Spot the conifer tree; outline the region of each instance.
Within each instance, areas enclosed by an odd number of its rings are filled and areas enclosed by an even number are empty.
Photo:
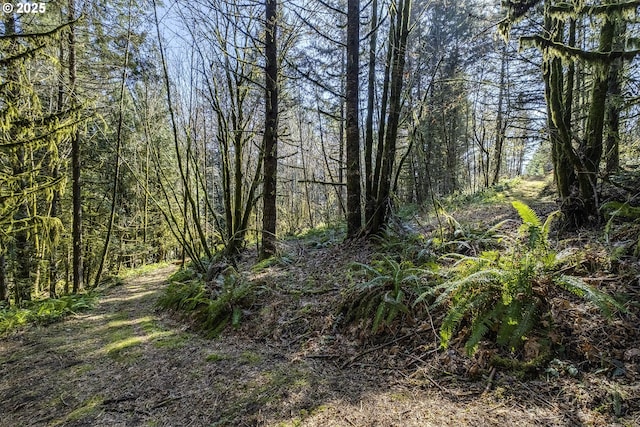
[[[5,304],[9,302],[8,284],[6,277],[6,262],[7,256],[14,260],[13,285],[13,298],[17,305],[31,298],[33,284],[32,273],[36,251],[43,243],[51,246],[57,244],[56,239],[63,224],[58,218],[40,214],[39,205],[43,200],[50,201],[55,193],[63,187],[63,179],[49,173],[59,160],[58,149],[60,144],[69,138],[74,129],[77,119],[75,110],[47,112],[42,104],[41,95],[36,91],[31,74],[37,61],[45,56],[46,47],[54,43],[67,25],[62,25],[45,32],[27,33],[19,30],[18,15],[5,14],[4,30],[0,38],[0,122],[0,252],[1,258],[0,298]]]

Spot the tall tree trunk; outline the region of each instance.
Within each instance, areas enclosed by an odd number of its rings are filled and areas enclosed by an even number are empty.
[[[58,233],[57,229],[54,228],[51,232],[52,234],[50,238],[51,245],[49,257],[49,268],[48,272],[49,288],[49,298],[57,298],[56,286],[58,278],[58,268],[59,264],[57,247]],[[50,211],[50,218],[57,218],[60,201],[60,191],[54,188],[53,192]],[[57,161],[53,168],[52,177],[55,181],[59,179],[59,165]]]
[[[118,196],[119,190],[118,186],[120,177],[120,170],[122,143],[122,133],[124,117],[124,102],[127,73],[129,58],[129,53],[131,29],[131,2],[130,0],[128,11],[128,21],[127,34],[123,67],[120,87],[118,119],[116,133],[116,143],[114,173],[112,188],[110,213],[108,225],[102,252],[94,282],[96,288],[99,284],[107,257],[115,220],[116,209],[118,205]]]
[[[75,131],[71,138],[72,162],[71,160],[72,174],[73,224],[72,229],[73,253],[72,257],[73,281],[72,293],[77,293],[83,285],[82,231],[82,210],[81,177],[81,164],[80,141],[79,131]],[[76,84],[76,64],[75,19],[75,0],[68,0],[68,15],[70,23],[68,33],[68,39],[69,53],[68,57],[70,96],[72,108],[76,107],[77,103]]]
[[[33,249],[30,244],[28,231],[29,215],[28,200],[21,200],[13,217],[13,225],[16,230],[14,240],[16,266],[14,276],[14,295],[16,305],[31,299],[31,290],[32,286],[30,275],[33,253]],[[24,194],[28,187],[28,183],[25,175],[26,169],[26,155],[25,146],[19,145],[12,154],[12,173],[17,179],[17,186],[11,189],[16,194]],[[9,103],[14,103],[14,108],[17,108],[21,88],[19,67],[11,63],[7,71],[8,91],[6,95]],[[16,19],[14,13],[8,13],[5,23],[5,35],[16,35]],[[8,57],[17,54],[18,45],[16,39],[12,39],[9,44]],[[15,139],[17,134],[13,125],[10,129],[10,138]]]
[[[377,34],[377,30],[378,24],[377,19],[377,9],[378,7],[377,0],[372,1],[371,32],[369,50],[368,86],[367,91],[367,113],[365,125],[365,217],[367,220],[372,217],[375,209],[375,202],[373,194],[373,148],[374,144],[373,127],[374,104],[375,100],[376,64]]]
[[[307,166],[303,136],[303,120],[302,111],[298,108],[298,120],[299,142],[299,146],[301,158],[303,178],[304,182],[305,200],[307,207],[308,214],[309,220],[309,226],[314,229],[314,217],[311,204],[311,197],[309,189],[309,182]]]
[[[56,287],[58,279],[59,260],[58,259],[58,250],[56,242],[58,237],[56,229],[51,232],[57,234],[50,237],[51,244],[49,262],[49,298],[57,298],[57,292]],[[57,112],[62,112],[64,105],[64,70],[62,67],[59,72],[56,105]],[[54,187],[52,198],[50,212],[50,217],[55,218],[58,216],[61,195],[58,189]],[[56,160],[52,170],[52,177],[56,182],[59,178],[60,170],[60,163]],[[59,55],[58,59],[60,64],[63,64],[64,58],[64,39],[59,39]]]
[[[608,86],[609,62],[595,65],[597,69],[593,79],[590,105],[587,120],[584,154],[584,173],[579,175],[580,193],[584,206],[584,210],[592,215],[596,215],[598,206],[597,193],[597,178],[603,151],[603,136],[607,96]],[[615,28],[614,17],[606,15],[604,24],[601,29],[599,52],[610,52],[613,46]]]
[[[347,43],[346,48],[347,52],[346,79],[346,169],[347,181],[347,237],[355,237],[360,231],[362,222],[361,213],[360,153],[359,124],[358,114],[359,106],[359,33],[360,7],[359,0],[348,0],[347,11]]]
[[[501,170],[503,147],[505,139],[506,127],[503,123],[504,119],[503,109],[505,94],[506,71],[507,59],[507,43],[504,43],[503,46],[501,58],[501,65],[498,100],[498,106],[495,131],[496,135],[494,150],[494,171],[492,180],[492,184],[497,184],[499,180]]]
[[[606,174],[614,174],[619,168],[620,115],[621,109],[621,76],[623,63],[621,58],[616,58],[611,64],[608,76],[608,97],[606,117],[607,118],[606,129],[606,150],[605,154],[606,168]],[[619,50],[623,49],[626,30],[626,23],[615,23],[615,34],[614,49]]]
[[[265,127],[263,145],[264,156],[263,167],[263,215],[262,244],[260,258],[265,259],[276,254],[276,236],[277,210],[276,206],[277,178],[277,137],[278,115],[278,75],[277,52],[277,0],[265,0],[265,89]]]
[[[389,103],[389,112],[384,141],[384,150],[382,154],[382,165],[380,173],[380,181],[376,201],[376,209],[372,220],[369,226],[369,233],[379,233],[386,225],[389,213],[391,182],[396,152],[396,146],[400,116],[404,69],[406,58],[406,46],[409,30],[409,22],[411,6],[411,0],[402,0],[399,4],[399,15],[397,15],[397,24],[392,44],[389,48],[393,51],[392,58]]]
[[[383,86],[379,112],[378,135],[378,142],[376,150],[375,164],[371,186],[371,201],[367,201],[370,206],[366,213],[371,216],[366,217],[367,228],[371,230],[375,215],[378,208],[377,199],[380,187],[380,176],[382,168],[382,163],[385,144],[385,135],[389,94],[389,90],[391,79],[391,72],[394,50],[392,46],[394,45],[396,36],[396,26],[395,17],[397,13],[393,8],[390,13],[391,18],[388,41],[388,46],[383,79]]]

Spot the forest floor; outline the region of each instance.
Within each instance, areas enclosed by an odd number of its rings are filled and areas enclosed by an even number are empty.
[[[433,318],[422,323],[400,327],[376,338],[339,325],[339,306],[352,262],[370,262],[377,248],[364,241],[343,243],[338,239],[298,239],[286,241],[287,261],[258,270],[249,268],[251,253],[240,267],[244,275],[263,289],[259,303],[245,314],[246,320],[236,329],[229,328],[214,340],[191,331],[190,324],[155,307],[175,266],[165,266],[105,290],[96,309],[52,325],[32,327],[0,339],[0,426],[450,426],[640,426],[640,348],[637,313],[618,317],[606,324],[588,321],[591,312],[580,305],[566,310],[579,313],[578,324],[595,329],[585,332],[592,349],[612,344],[605,338],[626,330],[618,360],[557,360],[559,374],[521,378],[509,372],[490,370],[480,350],[472,359],[454,347],[441,351]],[[491,209],[481,206],[459,212],[465,222],[492,223],[514,215],[507,202],[514,197],[535,202],[537,210],[549,212],[552,208],[534,194],[541,186],[525,184],[491,202]],[[577,376],[565,375],[559,367],[574,364],[581,373]],[[426,227],[430,219],[424,218],[407,227]]]

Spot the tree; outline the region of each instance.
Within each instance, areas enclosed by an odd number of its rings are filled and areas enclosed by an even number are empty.
[[[127,77],[127,71],[129,64],[130,39],[131,35],[131,0],[129,3],[127,31],[125,45],[124,63],[122,67],[122,75],[120,87],[118,117],[116,135],[115,166],[112,192],[111,195],[111,206],[107,231],[94,282],[96,288],[99,284],[107,257],[113,229],[115,221],[116,210],[119,191],[118,185],[120,178],[121,156],[122,151],[124,111],[125,88]]]
[[[347,237],[354,237],[360,232],[362,219],[361,214],[361,193],[359,115],[359,72],[360,4],[359,0],[348,0],[347,7],[346,83],[345,101],[346,105],[346,165],[347,197]]]
[[[277,216],[276,204],[277,192],[277,180],[278,94],[277,31],[277,0],[265,0],[265,125],[263,145],[264,160],[263,165],[264,170],[263,177],[263,217],[261,257],[263,259],[275,255],[276,251],[276,238]]]
[[[404,71],[406,61],[407,41],[410,30],[411,0],[403,0],[390,10],[391,22],[389,33],[388,53],[389,61],[385,71],[379,129],[379,136],[373,180],[371,185],[374,209],[370,211],[371,217],[367,218],[367,231],[372,234],[380,233],[388,222],[391,202],[391,184],[396,158],[396,150],[401,110],[401,99],[403,91]]]
[[[578,226],[599,221],[597,185],[604,148],[603,143],[608,89],[610,85],[609,75],[612,63],[619,58],[633,58],[639,51],[614,50],[616,22],[626,20],[628,12],[636,10],[640,6],[640,2],[619,2],[612,0],[596,5],[579,2],[558,2],[546,0],[543,9],[544,33],[521,37],[521,43],[536,46],[542,53],[542,68],[547,104],[547,118],[550,138],[552,143],[552,155],[555,179],[568,225]],[[588,109],[581,138],[573,122],[574,89],[577,77],[575,70],[576,64],[592,68]],[[540,0],[523,3],[515,1],[506,2],[507,19],[500,25],[503,35],[508,36],[512,26],[526,16],[535,14]],[[576,19],[589,18],[599,26],[597,34],[598,44],[592,49],[581,49],[576,46]]]
[[[6,305],[9,301],[6,261],[9,256],[15,268],[13,272],[14,286],[13,298],[16,304],[31,299],[33,288],[38,279],[36,273],[32,279],[32,273],[40,270],[34,267],[36,257],[43,258],[44,250],[56,244],[62,227],[60,219],[48,215],[46,204],[62,187],[63,182],[59,177],[48,173],[58,164],[58,149],[74,131],[77,118],[76,110],[72,108],[47,112],[43,105],[43,96],[35,89],[32,66],[45,58],[44,52],[69,24],[48,25],[50,29],[38,32],[29,32],[29,26],[18,22],[15,14],[6,14],[3,33],[0,37],[2,56],[0,63],[4,65],[1,76],[3,83],[0,89],[0,119],[3,124],[0,130],[0,231],[0,301]]]
[[[83,248],[82,237],[82,188],[81,179],[80,134],[77,129],[71,140],[71,155],[73,207],[72,235],[73,277],[73,293],[78,292],[82,286],[84,281],[83,274],[83,263],[82,252]],[[72,108],[76,108],[78,103],[76,91],[76,54],[75,31],[75,22],[76,17],[75,8],[75,0],[68,0],[68,18],[70,23],[68,33],[68,42],[69,54],[68,58],[69,76],[69,94],[71,101]]]

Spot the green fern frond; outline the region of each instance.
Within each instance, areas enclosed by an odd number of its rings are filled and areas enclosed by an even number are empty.
[[[432,305],[434,308],[438,306],[448,299],[452,293],[457,293],[461,290],[469,290],[469,288],[480,286],[480,287],[492,284],[500,283],[501,279],[506,275],[505,271],[496,268],[479,271],[471,274],[461,279],[447,282],[440,286],[443,290]],[[416,303],[427,297],[424,293],[416,301]]]
[[[378,306],[373,320],[372,328],[372,332],[375,333],[379,330],[381,324],[384,318],[386,311],[387,308],[384,302],[385,301],[381,301]]]
[[[447,348],[451,339],[468,311],[468,306],[471,304],[472,296],[468,294],[458,300],[456,304],[452,305],[443,320],[440,330],[441,345],[443,348]]]
[[[350,268],[353,269],[357,269],[364,270],[368,273],[375,276],[380,274],[378,270],[367,264],[354,262],[350,264]]]
[[[476,350],[479,343],[493,327],[497,319],[501,318],[502,314],[506,307],[501,302],[497,302],[491,310],[486,311],[478,317],[473,320],[470,335],[465,345],[465,349],[469,355],[473,354]]]
[[[514,349],[519,347],[523,339],[535,326],[538,319],[538,312],[540,304],[539,298],[531,297],[524,305],[521,309],[517,327],[512,331],[509,343],[510,348]]]
[[[505,346],[510,345],[513,339],[514,332],[517,328],[522,310],[522,302],[518,300],[512,300],[510,304],[506,306],[506,309],[503,314],[499,327],[496,340],[498,344]]]
[[[616,300],[614,297],[591,286],[578,277],[566,275],[561,275],[554,278],[554,282],[562,288],[572,293],[577,296],[585,299],[593,304],[607,317],[611,317],[614,310],[625,312],[627,311],[623,304]]]
[[[484,234],[484,235],[488,235],[492,234],[496,232],[507,224],[515,222],[515,220],[511,219],[506,219],[499,222],[488,229]]]
[[[536,227],[541,227],[542,225],[540,218],[538,216],[529,206],[522,202],[518,201],[513,201],[512,205],[517,212],[523,222],[528,225]]]
[[[548,239],[552,223],[558,218],[562,216],[562,212],[560,210],[556,210],[549,214],[546,219],[543,225],[541,230],[542,232],[542,236],[545,243]]]
[[[600,210],[605,212],[606,214],[620,216],[630,219],[640,219],[640,207],[636,207],[632,206],[627,202],[610,201],[603,204],[600,208]]]

